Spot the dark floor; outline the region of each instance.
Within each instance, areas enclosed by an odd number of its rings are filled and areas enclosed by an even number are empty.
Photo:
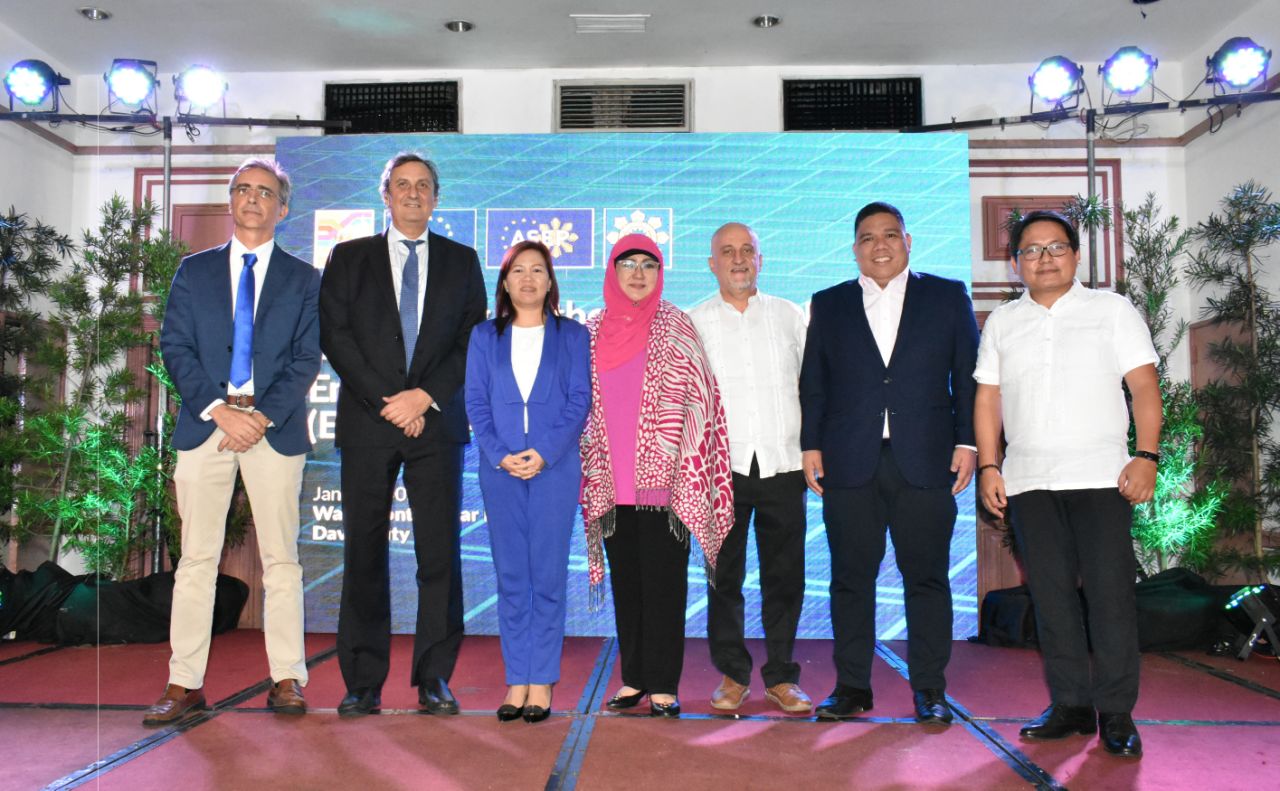
[[[546,789],[716,788],[999,789],[1028,787],[1094,789],[1250,789],[1274,786],[1280,751],[1280,661],[1259,655],[1244,663],[1192,653],[1144,655],[1141,699],[1135,712],[1147,751],[1142,761],[1111,758],[1090,737],[1030,745],[1017,739],[1018,726],[1047,705],[1036,652],[955,643],[947,690],[958,719],[949,729],[914,724],[901,642],[880,645],[873,677],[877,705],[870,716],[840,724],[784,715],[765,701],[759,680],[737,717],[715,714],[706,700],[720,679],[707,660],[705,640],[689,640],[681,691],[685,714],[678,722],[604,711],[601,704],[619,683],[612,639],[568,639],[551,720],[535,725],[498,722],[492,713],[505,693],[496,638],[468,637],[451,684],[464,710],[461,717],[435,718],[418,713],[415,690],[407,685],[410,638],[397,636],[382,716],[339,722],[334,709],[343,692],[331,635],[308,635],[313,674],[306,690],[312,713],[300,718],[277,717],[265,709],[265,657],[259,632],[239,631],[216,637],[205,689],[213,710],[180,726],[156,731],[141,728],[142,711],[164,690],[168,653],[167,645],[56,648],[29,643],[0,643],[0,742],[7,754],[0,789],[74,788],[132,789]],[[829,641],[801,641],[797,648],[803,686],[817,701],[833,686]]]

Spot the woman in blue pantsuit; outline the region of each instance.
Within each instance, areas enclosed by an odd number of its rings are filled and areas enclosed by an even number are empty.
[[[465,386],[466,408],[480,452],[479,480],[485,504],[497,581],[499,629],[509,693],[497,713],[499,720],[541,721],[549,715],[552,685],[558,680],[565,622],[568,549],[581,482],[579,441],[590,406],[589,337],[585,327],[558,314],[558,291],[548,248],[539,242],[524,241],[510,247],[504,258],[497,283],[494,319],[475,326],[470,339]]]

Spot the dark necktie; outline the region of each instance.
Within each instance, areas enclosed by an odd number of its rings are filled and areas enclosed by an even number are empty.
[[[255,294],[255,279],[253,267],[257,260],[256,254],[247,253],[243,255],[244,263],[238,285],[234,315],[234,332],[230,383],[236,387],[240,387],[249,381],[252,375],[252,364]]]
[[[400,240],[408,249],[407,258],[403,268],[399,309],[406,359],[406,372],[409,368],[414,354],[419,325],[418,314],[418,283],[419,279],[417,246],[422,244],[422,240]]]

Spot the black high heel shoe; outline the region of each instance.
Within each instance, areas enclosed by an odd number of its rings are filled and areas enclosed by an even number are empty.
[[[517,707],[513,705],[504,703],[496,710],[497,719],[501,722],[509,722],[520,718],[526,714],[525,706]]]
[[[607,708],[617,710],[633,708],[648,694],[646,690],[640,690],[635,693],[628,695],[624,695],[620,693],[614,695],[606,704]]]
[[[523,713],[523,717],[524,721],[530,724],[540,722],[548,718],[551,712],[549,707],[547,708],[535,705],[525,705]]]
[[[650,702],[650,714],[655,717],[674,718],[679,718],[681,711],[681,707],[678,698],[673,699],[670,703],[664,703],[654,702],[651,697]]]

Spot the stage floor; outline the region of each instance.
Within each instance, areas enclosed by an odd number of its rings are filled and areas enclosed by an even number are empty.
[[[1146,754],[1140,762],[1108,756],[1093,737],[1030,745],[1017,739],[1018,726],[1048,705],[1037,653],[956,642],[948,675],[948,695],[958,718],[949,729],[914,724],[902,642],[879,644],[873,678],[876,706],[869,716],[837,724],[782,714],[765,701],[758,675],[738,716],[717,715],[706,700],[720,679],[709,663],[705,640],[688,640],[681,698],[685,714],[678,722],[605,711],[602,704],[620,683],[612,638],[568,639],[551,719],[537,725],[498,722],[493,713],[505,693],[497,639],[467,637],[451,685],[464,711],[460,717],[435,718],[417,711],[416,691],[408,685],[409,637],[396,636],[382,715],[340,722],[334,710],[344,691],[330,635],[307,635],[312,677],[305,693],[312,710],[306,717],[279,717],[266,710],[266,664],[260,632],[239,631],[215,637],[205,689],[212,710],[175,728],[142,729],[142,712],[165,688],[167,645],[52,648],[32,643],[0,643],[0,742],[7,754],[0,789],[76,788],[127,789],[526,789],[739,788],[960,789],[1070,788],[1081,789],[1250,789],[1273,786],[1280,749],[1280,661],[1256,655],[1245,663],[1193,653],[1144,655],[1141,697],[1135,712]],[[829,641],[800,641],[801,684],[817,702],[834,681]],[[750,641],[758,661],[763,646]]]

